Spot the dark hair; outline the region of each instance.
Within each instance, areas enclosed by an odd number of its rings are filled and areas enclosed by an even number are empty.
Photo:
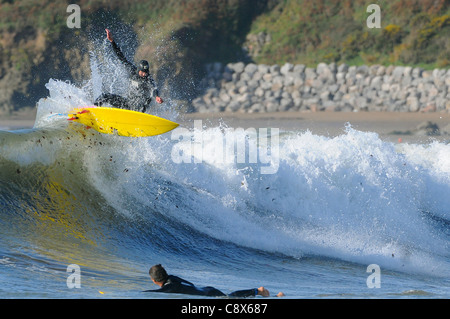
[[[157,282],[163,282],[167,279],[168,275],[166,271],[161,265],[162,264],[157,264],[159,265],[155,265],[150,268],[149,273],[150,277]]]

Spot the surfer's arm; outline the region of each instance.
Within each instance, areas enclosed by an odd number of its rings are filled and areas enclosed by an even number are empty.
[[[157,103],[161,104],[163,101],[161,97],[159,96],[159,92],[155,82],[154,80],[150,75],[149,80],[150,82],[153,87],[152,93],[152,97],[154,97]]]
[[[128,68],[129,68],[132,73],[135,73],[135,66],[126,59],[124,55],[115,41],[111,42],[114,51],[119,60]]]
[[[168,293],[179,293],[179,289],[175,289],[178,288],[174,286],[169,284],[170,285],[165,285],[160,288],[157,289],[145,290],[142,292],[151,292]]]
[[[145,290],[141,292],[165,292],[165,291],[161,289],[163,288],[158,288],[160,289],[149,290]]]
[[[135,72],[135,66],[127,60],[117,44],[114,40],[110,32],[110,30],[106,29],[105,30],[107,34],[107,38],[111,43],[113,49],[116,55],[121,62],[127,66],[130,70],[130,72]]]

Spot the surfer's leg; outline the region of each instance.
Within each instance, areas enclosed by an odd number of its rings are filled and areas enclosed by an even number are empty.
[[[269,291],[265,288],[263,287],[259,287],[261,288],[254,289],[250,289],[235,291],[229,294],[228,296],[233,297],[247,297],[259,295],[267,297],[267,296],[271,296],[270,295]]]
[[[206,296],[216,296],[214,297],[222,296],[226,296],[226,294],[225,294],[219,290],[213,287],[211,287],[207,286],[209,287],[204,287],[200,289],[204,294]]]
[[[96,99],[94,103],[94,105],[99,106],[103,106],[104,103],[107,103],[114,107],[119,108],[125,109],[129,109],[131,107],[129,107],[127,99],[124,98],[118,95],[109,93],[104,93]]]

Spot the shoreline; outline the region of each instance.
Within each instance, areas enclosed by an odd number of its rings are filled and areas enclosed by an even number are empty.
[[[191,113],[181,116],[180,124],[188,128],[193,128],[193,120],[202,120],[205,127],[217,126],[222,123],[231,128],[279,128],[280,130],[304,132],[310,130],[313,134],[333,137],[344,134],[347,123],[353,128],[359,131],[377,133],[383,139],[395,142],[401,141],[406,142],[428,142],[432,140],[445,141],[450,141],[450,132],[432,136],[421,134],[414,134],[418,127],[424,123],[429,122],[436,124],[442,132],[443,128],[450,129],[450,114],[437,112],[427,113],[373,112],[288,112],[256,113]]]
[[[212,127],[224,124],[231,128],[279,128],[280,130],[305,132],[309,130],[314,134],[332,137],[344,134],[347,123],[353,128],[360,131],[378,133],[382,139],[396,142],[400,139],[404,142],[428,142],[432,140],[445,141],[450,141],[450,132],[445,131],[436,136],[413,134],[419,125],[426,122],[435,123],[441,131],[445,128],[450,129],[450,114],[438,112],[423,113],[401,112],[321,112],[288,111],[284,112],[258,113],[198,113],[191,113],[181,114],[177,120],[181,127],[193,128],[194,120],[202,120],[202,126]],[[0,119],[0,130],[12,130],[29,129],[34,126],[35,114],[27,114],[23,116],[16,115],[8,118]]]
[[[30,109],[23,109],[25,110],[18,111],[12,114],[5,116],[0,116],[0,130],[9,130],[28,129],[33,127],[36,119],[37,109],[28,110]]]

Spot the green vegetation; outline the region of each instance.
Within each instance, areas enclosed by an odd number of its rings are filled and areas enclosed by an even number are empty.
[[[195,62],[234,61],[242,58],[241,48],[245,43],[247,34],[256,34],[263,32],[270,35],[271,41],[263,45],[258,55],[252,57],[256,62],[269,64],[290,62],[312,65],[322,62],[369,64],[403,64],[445,68],[450,66],[450,6],[448,0],[374,0],[369,3],[377,3],[381,9],[381,29],[369,29],[365,22],[371,13],[366,12],[369,2],[364,0],[264,0],[260,1],[240,0],[142,0],[126,1],[82,0],[77,2],[82,11],[82,28],[94,21],[94,17],[99,11],[112,12],[122,21],[133,26],[143,46],[165,45],[168,39],[175,42],[179,54],[185,55]],[[73,1],[62,1],[0,0],[0,44],[7,48],[10,43],[1,35],[14,34],[14,44],[18,46],[26,30],[32,28],[44,33],[49,41],[56,41],[66,31],[67,5]],[[34,55],[30,52],[26,54],[22,52],[21,57],[17,57],[17,66],[23,65],[24,59]]]
[[[254,59],[261,63],[282,63],[287,62],[314,65],[320,62],[345,62],[351,64],[373,64],[418,65],[428,68],[448,68],[450,64],[450,2],[445,0],[399,0],[395,1],[329,0],[304,1],[292,0],[279,1],[275,8],[259,16],[252,25],[251,33],[265,32],[272,35],[272,41],[264,46],[262,53]],[[369,29],[365,23],[371,12],[367,13],[366,9],[369,3],[379,4],[381,11],[381,29]]]
[[[320,62],[354,65],[370,64],[419,66],[425,69],[450,68],[450,0],[206,0],[40,0],[0,0],[0,112],[27,105],[32,106],[37,99],[47,94],[45,84],[50,77],[82,82],[89,73],[89,54],[104,37],[104,28],[111,28],[121,46],[137,60],[144,58],[152,62],[153,73],[158,81],[165,81],[161,87],[168,87],[177,94],[176,99],[189,100],[195,97],[196,84],[205,74],[204,63],[252,61],[271,65],[289,63],[315,66]],[[77,3],[81,9],[81,29],[68,29],[66,22],[71,12],[67,13],[67,5]],[[367,19],[373,12],[367,12],[368,4],[378,4],[381,9],[381,28],[367,28]],[[9,83],[11,78],[16,79],[15,84]]]

